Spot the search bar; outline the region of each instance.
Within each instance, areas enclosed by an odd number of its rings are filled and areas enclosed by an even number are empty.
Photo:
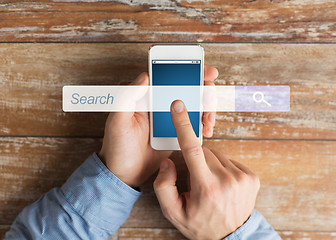
[[[178,99],[183,101],[189,111],[206,111],[229,112],[283,112],[290,111],[290,90],[289,86],[133,86],[63,86],[63,111],[68,112],[148,112],[152,111],[159,112],[166,112],[170,111],[170,106],[173,101]]]
[[[152,63],[155,64],[199,64],[200,62],[200,60],[152,60]]]

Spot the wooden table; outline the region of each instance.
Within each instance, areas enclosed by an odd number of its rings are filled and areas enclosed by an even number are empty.
[[[0,235],[3,236],[18,213],[42,194],[52,188],[60,185],[92,152],[100,149],[106,113],[62,113],[62,85],[87,84],[127,84],[141,72],[147,70],[147,50],[153,42],[199,42],[205,49],[207,64],[215,66],[219,69],[218,85],[289,85],[291,89],[291,112],[285,113],[218,113],[214,136],[204,141],[205,146],[217,149],[248,166],[260,176],[261,188],[256,207],[268,220],[284,239],[336,239],[336,24],[336,2],[332,0],[254,1],[229,0],[225,1],[182,1],[164,0],[160,1],[124,0],[99,2],[95,1],[40,0],[34,2],[16,0],[0,4],[0,186]],[[149,180],[143,187],[143,194],[135,205],[130,217],[115,235],[113,239],[184,239],[162,215],[151,185]],[[180,181],[185,180],[185,165],[177,152],[173,157],[178,167]]]

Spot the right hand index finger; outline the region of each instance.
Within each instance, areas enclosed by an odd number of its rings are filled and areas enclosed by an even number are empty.
[[[204,176],[210,172],[205,159],[204,155],[203,150],[198,139],[195,134],[189,118],[188,113],[182,101],[177,100],[172,103],[171,108],[171,115],[173,123],[175,127],[179,144],[184,158],[191,176],[192,177],[196,175],[197,177]]]

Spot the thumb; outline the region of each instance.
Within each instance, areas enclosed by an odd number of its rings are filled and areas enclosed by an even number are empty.
[[[174,224],[175,221],[182,221],[184,217],[183,202],[181,197],[178,192],[176,185],[177,176],[175,164],[169,159],[163,159],[160,166],[160,170],[157,177],[154,182],[153,186],[164,216]]]
[[[148,73],[146,72],[142,72],[142,73],[138,75],[136,79],[130,84],[132,85],[149,85],[149,80]]]
[[[135,92],[130,91],[125,94],[121,94],[125,96],[124,97],[120,102],[122,103],[120,104],[130,104],[134,103],[140,99],[145,93],[145,91],[142,91],[136,88]],[[134,114],[134,112],[116,112],[114,113],[113,114],[113,119],[115,119],[115,121],[119,121],[122,123],[127,123],[130,121]],[[133,85],[144,86],[149,85],[149,78],[147,73],[143,72],[130,84]],[[144,112],[140,113],[144,115],[149,114],[145,112]]]

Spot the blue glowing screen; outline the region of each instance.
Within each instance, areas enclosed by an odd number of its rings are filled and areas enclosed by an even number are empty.
[[[162,63],[165,61],[160,61],[161,63],[154,63],[155,61],[153,59],[152,68],[152,86],[163,85],[182,85],[187,86],[194,85],[199,86],[200,82],[201,60],[193,61],[194,63]],[[176,133],[171,117],[170,112],[153,112],[153,137],[177,137]],[[199,130],[200,112],[188,112],[191,123],[194,131],[197,137],[199,137]]]

